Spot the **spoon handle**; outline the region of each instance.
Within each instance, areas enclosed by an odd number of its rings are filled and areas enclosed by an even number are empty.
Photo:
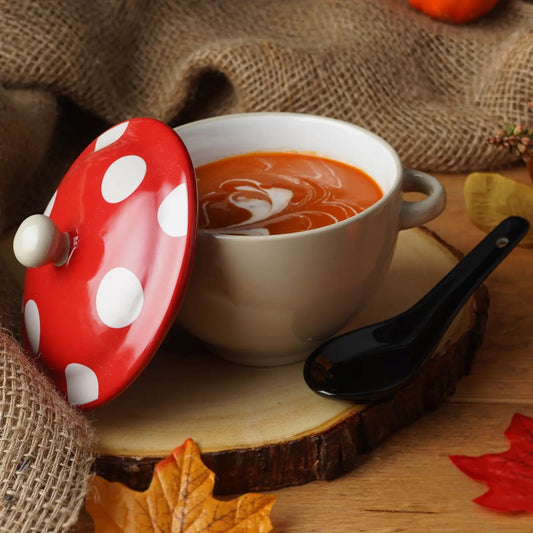
[[[528,221],[520,217],[514,216],[505,219],[497,226],[450,271],[441,281],[416,304],[401,316],[400,324],[396,324],[395,330],[400,334],[404,329],[406,325],[415,323],[419,325],[412,334],[418,337],[424,344],[436,342],[449,326],[463,305],[487,276],[491,273],[519,242],[527,232],[529,227]],[[426,333],[420,337],[421,332]]]

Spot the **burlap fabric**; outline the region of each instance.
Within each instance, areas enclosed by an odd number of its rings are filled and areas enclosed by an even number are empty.
[[[0,229],[3,234],[30,213],[42,210],[66,167],[80,149],[108,124],[134,116],[153,116],[175,125],[202,117],[230,112],[263,111],[298,111],[332,116],[367,127],[387,139],[398,151],[405,165],[431,171],[471,171],[508,164],[513,158],[485,144],[484,138],[505,124],[527,122],[527,103],[533,97],[533,4],[524,0],[503,0],[491,15],[472,25],[454,26],[433,21],[412,10],[404,0],[186,0],[177,1],[123,0],[99,0],[72,2],[41,0],[15,2],[0,0]],[[62,401],[7,334],[0,334],[0,420],[0,531],[54,531],[66,528],[82,506],[91,459],[91,425]],[[18,336],[20,290],[4,267],[0,292],[1,326]]]

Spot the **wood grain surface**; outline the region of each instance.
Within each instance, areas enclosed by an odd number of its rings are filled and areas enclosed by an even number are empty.
[[[149,486],[155,464],[168,456],[175,447],[190,436],[199,444],[204,462],[217,475],[216,494],[242,493],[257,490],[271,490],[316,480],[333,479],[353,469],[359,462],[359,456],[374,448],[394,431],[412,422],[438,405],[454,391],[458,380],[464,375],[481,340],[486,323],[488,299],[486,289],[482,286],[462,309],[433,354],[410,384],[387,401],[376,405],[358,405],[350,402],[323,398],[313,393],[303,380],[303,362],[283,366],[259,368],[234,364],[209,354],[205,346],[181,331],[173,331],[171,337],[132,386],[114,401],[91,412],[97,436],[95,472],[111,481],[120,481],[137,490],[143,490]],[[414,304],[445,276],[458,262],[457,253],[425,228],[414,228],[400,233],[392,264],[383,282],[369,304],[345,329],[349,331],[397,315]]]
[[[357,468],[334,481],[315,481],[303,485],[275,490],[278,499],[271,514],[276,533],[330,532],[413,533],[464,533],[471,532],[508,533],[533,531],[533,517],[526,514],[498,513],[481,508],[470,500],[486,490],[485,486],[470,479],[455,468],[449,459],[450,454],[476,455],[506,450],[508,446],[503,434],[515,411],[533,417],[533,283],[530,278],[533,271],[533,250],[519,248],[513,251],[486,282],[490,296],[489,316],[483,344],[476,354],[470,375],[460,380],[456,393],[434,411],[390,436],[375,450],[363,456]],[[438,175],[448,193],[448,204],[445,213],[427,226],[465,254],[485,235],[471,224],[465,212],[463,197],[464,175]],[[91,518],[84,512],[72,532],[85,533],[93,530]],[[502,171],[506,176],[528,183],[525,168]]]

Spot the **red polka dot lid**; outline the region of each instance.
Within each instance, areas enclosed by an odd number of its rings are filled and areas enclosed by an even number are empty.
[[[118,124],[101,135],[84,150],[66,174],[43,215],[35,215],[22,224],[15,238],[15,253],[27,268],[24,295],[24,335],[29,349],[40,358],[59,389],[72,405],[87,409],[101,405],[118,395],[138,376],[158,348],[175,318],[187,284],[196,237],[197,216],[195,175],[187,150],[178,136],[170,127],[154,119],[139,118]],[[35,250],[35,241],[40,241],[41,249]]]

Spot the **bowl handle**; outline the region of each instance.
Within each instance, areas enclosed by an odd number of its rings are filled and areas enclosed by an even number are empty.
[[[426,198],[414,202],[402,200],[399,216],[399,229],[405,229],[421,225],[437,217],[443,210],[446,204],[446,194],[445,190],[439,181],[434,177],[421,171],[410,169],[404,169],[402,187],[403,192],[419,192],[425,194]]]

